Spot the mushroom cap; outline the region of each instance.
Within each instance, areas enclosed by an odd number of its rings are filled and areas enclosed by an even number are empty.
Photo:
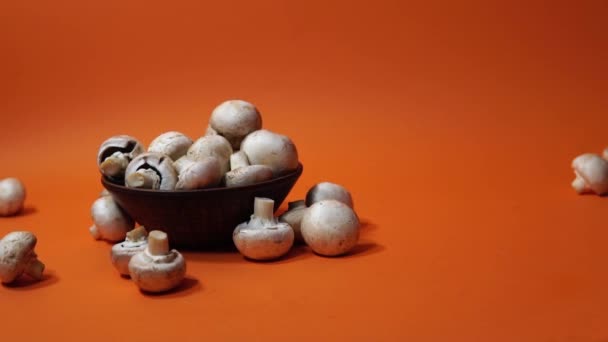
[[[148,148],[148,152],[155,152],[167,155],[173,160],[177,160],[181,157],[185,155],[188,149],[193,143],[192,139],[182,133],[175,131],[170,131],[162,134],[155,138],[150,144]]]
[[[117,135],[109,138],[102,143],[98,151],[97,160],[97,164],[100,165],[106,158],[110,156],[116,152],[121,152],[128,156],[130,160],[131,159],[144,152],[145,150],[142,144],[135,138],[131,136],[127,135]]]
[[[237,226],[233,233],[233,241],[239,252],[249,259],[260,260],[270,260],[278,258],[286,254],[293,245],[294,237],[293,229],[286,223],[266,221],[267,225],[263,226],[256,226],[246,222]]]
[[[306,243],[315,253],[326,256],[335,256],[344,254],[351,250],[357,243],[359,238],[359,220],[356,214],[350,207],[343,203],[335,200],[325,200],[315,203],[306,210],[302,218],[300,227],[303,238]]]
[[[289,202],[288,205],[288,210],[279,217],[279,221],[287,223],[291,226],[294,232],[295,241],[302,242],[303,238],[301,232],[301,221],[304,214],[308,208],[307,208],[304,200],[297,200],[299,201]]]
[[[128,231],[132,230],[134,226],[134,222],[126,213],[122,208],[121,209],[111,196],[104,196],[96,199],[91,208],[91,215],[95,225],[102,239],[114,242],[120,241],[124,239]]]
[[[295,170],[298,166],[298,153],[296,147],[289,137],[266,130],[261,129],[251,133],[245,137],[241,144],[241,148],[246,154],[251,164],[266,165],[272,168],[275,177],[289,171]]]
[[[607,161],[596,154],[586,153],[575,158],[572,162],[572,167],[576,175],[584,179],[585,185],[595,193],[599,195],[608,193],[608,161]]]
[[[264,165],[249,165],[232,170],[226,173],[225,177],[226,187],[232,187],[249,185],[258,183],[272,179],[273,175],[272,169],[268,166]]]
[[[148,247],[142,252],[138,253],[131,258],[128,267],[131,278],[141,290],[149,292],[162,292],[170,290],[179,285],[185,276],[186,270],[186,262],[182,255],[177,250],[172,250],[166,255],[157,256],[149,254]]]
[[[230,170],[230,157],[233,152],[231,145],[227,139],[220,135],[207,135],[196,140],[189,149],[186,155],[193,160],[201,160],[210,157],[215,157],[220,161],[222,176],[228,171]]]
[[[242,100],[229,100],[222,103],[213,110],[210,118],[209,127],[214,130],[217,134],[224,136],[230,143],[234,150],[239,150],[241,143],[245,136],[254,131],[261,129],[262,125],[262,119],[258,110],[253,104]]]
[[[31,259],[36,258],[36,255],[34,251],[37,241],[36,236],[30,232],[24,231],[18,231],[7,234],[0,242],[0,278],[3,283],[10,283],[22,274]]]
[[[125,173],[127,177],[141,169],[150,169],[155,171],[160,178],[160,186],[159,190],[174,190],[177,180],[177,173],[173,165],[173,160],[166,155],[155,152],[147,152],[139,155],[130,162]]]
[[[0,216],[8,216],[16,214],[22,210],[26,195],[25,187],[21,181],[16,178],[7,178],[0,181]]]
[[[306,194],[306,205],[310,206],[313,204],[322,200],[326,200],[331,199],[339,201],[347,205],[352,208],[354,208],[354,204],[350,192],[344,187],[338,184],[333,183],[329,182],[321,182],[312,187]]]
[[[193,161],[187,165],[183,166],[178,176],[178,181],[176,185],[176,190],[180,190],[197,189],[216,186],[221,182],[222,177],[220,161],[214,157],[209,157],[201,160]]]
[[[138,253],[143,252],[147,246],[147,240],[141,241],[126,241],[113,245],[111,251],[111,261],[113,265],[118,271],[122,275],[129,275],[129,271],[128,266],[130,261],[132,257]]]

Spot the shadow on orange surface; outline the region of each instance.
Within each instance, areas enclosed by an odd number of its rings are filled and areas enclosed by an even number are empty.
[[[199,280],[190,276],[186,276],[180,285],[176,288],[172,290],[166,292],[158,293],[152,293],[141,291],[140,292],[147,297],[153,298],[164,299],[180,297],[188,296],[200,291],[205,290]]]
[[[17,279],[13,282],[9,284],[3,284],[4,287],[8,289],[20,291],[33,290],[46,287],[51,286],[57,283],[59,279],[53,271],[45,271],[43,278],[39,281],[38,281],[30,277],[22,276]]]

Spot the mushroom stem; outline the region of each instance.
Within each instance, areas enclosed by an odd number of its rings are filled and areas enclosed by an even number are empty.
[[[254,201],[254,216],[260,219],[265,220],[271,220],[275,217],[273,216],[274,210],[274,200],[267,198],[256,197]]]
[[[128,157],[124,153],[120,152],[116,152],[107,158],[100,164],[100,168],[105,175],[112,176],[119,176],[123,174],[129,163]]]
[[[130,187],[138,188],[153,189],[158,189],[160,186],[161,180],[158,174],[154,170],[148,169],[141,169],[127,176],[126,182],[128,183]]]
[[[579,194],[583,193],[586,189],[586,185],[584,179],[578,175],[577,175],[573,182],[572,181],[572,186],[578,194]]]
[[[36,280],[38,280],[42,279],[42,275],[45,267],[44,263],[43,263],[36,258],[33,258],[28,264],[24,270],[24,273]]]
[[[101,237],[101,232],[100,234],[99,230],[96,225],[92,225],[89,229],[90,234],[92,235],[94,239],[99,240]]]
[[[241,167],[249,166],[250,164],[247,155],[243,152],[245,151],[240,151],[233,153],[230,157],[230,169],[233,170],[237,169]]]
[[[167,234],[161,231],[155,230],[148,233],[148,250],[151,255],[161,256],[162,255],[167,255],[169,252],[169,244]]]
[[[144,227],[140,226],[126,233],[126,239],[130,241],[137,241],[146,236],[146,231]]]

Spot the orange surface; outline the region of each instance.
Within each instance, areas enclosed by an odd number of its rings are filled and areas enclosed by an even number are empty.
[[[465,2],[309,1],[298,4],[287,1],[191,1],[167,4],[145,1],[58,1],[5,1],[0,4],[0,176],[19,176],[28,187],[27,208],[22,216],[0,219],[0,235],[16,229],[28,229],[39,235],[38,253],[49,269],[42,283],[0,288],[0,324],[3,338],[19,337],[23,340],[231,340],[604,341],[608,339],[608,249],[607,198],[576,195],[571,188],[570,160],[581,152],[600,152],[608,143],[608,27],[606,2]],[[300,199],[310,186],[325,179],[343,184],[352,191],[363,224],[361,241],[354,254],[340,258],[322,258],[300,247],[285,259],[274,263],[251,263],[232,253],[186,253],[189,281],[176,293],[160,296],[142,295],[129,280],[121,279],[109,263],[109,244],[94,241],[88,234],[90,205],[101,189],[94,159],[98,146],[108,136],[126,132],[147,142],[163,131],[179,130],[195,138],[203,134],[211,108],[227,98],[245,98],[261,108],[265,127],[291,136],[297,145],[306,170],[288,200]]]

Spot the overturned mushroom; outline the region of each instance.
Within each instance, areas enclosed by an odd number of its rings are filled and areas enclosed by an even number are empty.
[[[215,133],[224,136],[229,142],[234,150],[239,150],[241,143],[245,136],[254,131],[261,129],[262,125],[262,119],[256,107],[251,103],[241,100],[229,100],[222,103],[214,109],[211,115],[209,126]]]
[[[307,192],[306,197],[306,205],[310,206],[318,201],[331,199],[339,201],[347,205],[352,208],[354,208],[352,197],[350,193],[347,189],[340,185],[334,183],[328,182],[323,182],[315,185]]]
[[[254,212],[249,222],[243,223],[237,226],[233,233],[233,242],[241,254],[248,258],[256,260],[269,260],[278,258],[286,254],[293,244],[294,237],[294,233],[291,227],[286,223],[280,222],[273,216],[274,208],[274,202],[272,199],[256,197],[254,201]]]
[[[24,203],[26,195],[25,187],[21,181],[15,178],[7,178],[0,181],[0,216],[9,216],[14,215],[20,212],[23,208]]]
[[[266,130],[259,130],[248,134],[241,144],[241,150],[245,152],[251,165],[266,165],[272,168],[274,176],[278,176],[287,172],[294,170],[298,167],[298,154],[295,146],[291,140],[286,136]]]
[[[164,190],[174,190],[177,180],[177,173],[174,167],[171,158],[163,154],[152,152],[146,152],[135,158],[127,167],[125,179],[125,184],[127,187]]]
[[[279,217],[279,221],[284,222],[290,225],[294,231],[295,241],[302,242],[303,240],[301,232],[301,221],[303,216],[306,211],[307,207],[304,200],[297,200],[299,201],[289,202],[288,205],[288,210]]]
[[[217,158],[213,157],[209,157],[201,160],[188,160],[180,167],[180,171],[178,177],[178,181],[175,188],[177,190],[181,190],[198,189],[216,186],[222,181],[221,165]]]
[[[150,144],[148,148],[148,152],[157,152],[169,156],[173,160],[177,160],[181,157],[185,155],[188,149],[192,144],[193,142],[190,138],[183,134],[179,132],[174,131],[170,131],[162,134],[155,138]]]
[[[162,292],[170,290],[178,286],[185,277],[186,269],[186,262],[182,255],[174,249],[170,251],[167,234],[161,231],[155,230],[149,233],[148,238],[148,245],[143,252],[138,253],[131,258],[128,267],[131,278],[141,290],[149,292]]]
[[[231,187],[244,186],[258,183],[272,179],[273,175],[272,169],[268,166],[264,165],[251,165],[237,168],[226,173],[225,178],[225,183],[227,187]]]
[[[18,231],[7,234],[0,242],[0,278],[1,282],[7,284],[12,282],[25,273],[32,278],[36,280],[41,280],[45,265],[37,259],[37,256],[34,250],[37,242],[36,236],[30,232],[24,231]]]
[[[189,149],[187,153],[187,157],[193,160],[202,160],[209,157],[216,157],[220,163],[222,176],[230,169],[230,157],[233,151],[231,146],[227,139],[219,135],[210,135],[197,139]]]
[[[117,179],[121,179],[124,177],[125,171],[129,163],[138,155],[144,152],[144,146],[136,139],[127,135],[117,135],[105,140],[101,145],[98,151],[97,162],[101,173],[106,176]]]
[[[326,256],[335,256],[344,254],[351,250],[357,244],[359,237],[359,220],[353,209],[341,202],[334,200],[324,200],[315,203],[306,210],[301,221],[301,233],[305,242],[315,253]]]
[[[111,196],[104,196],[97,199],[93,204],[91,210],[91,215],[94,222],[94,225],[89,229],[92,236],[96,239],[101,239],[113,242],[122,241],[125,237],[127,232],[133,229],[134,225],[134,221],[121,209]]]
[[[147,232],[144,227],[140,226],[132,230],[127,233],[125,241],[114,245],[111,250],[111,262],[121,275],[128,276],[129,272],[128,266],[131,258],[136,254],[143,251],[147,246]]]
[[[576,177],[572,183],[572,186],[578,194],[588,192],[592,192],[601,195],[608,193],[608,161],[604,160],[598,155],[590,153],[586,153],[575,158],[572,162],[572,167],[576,176]]]

